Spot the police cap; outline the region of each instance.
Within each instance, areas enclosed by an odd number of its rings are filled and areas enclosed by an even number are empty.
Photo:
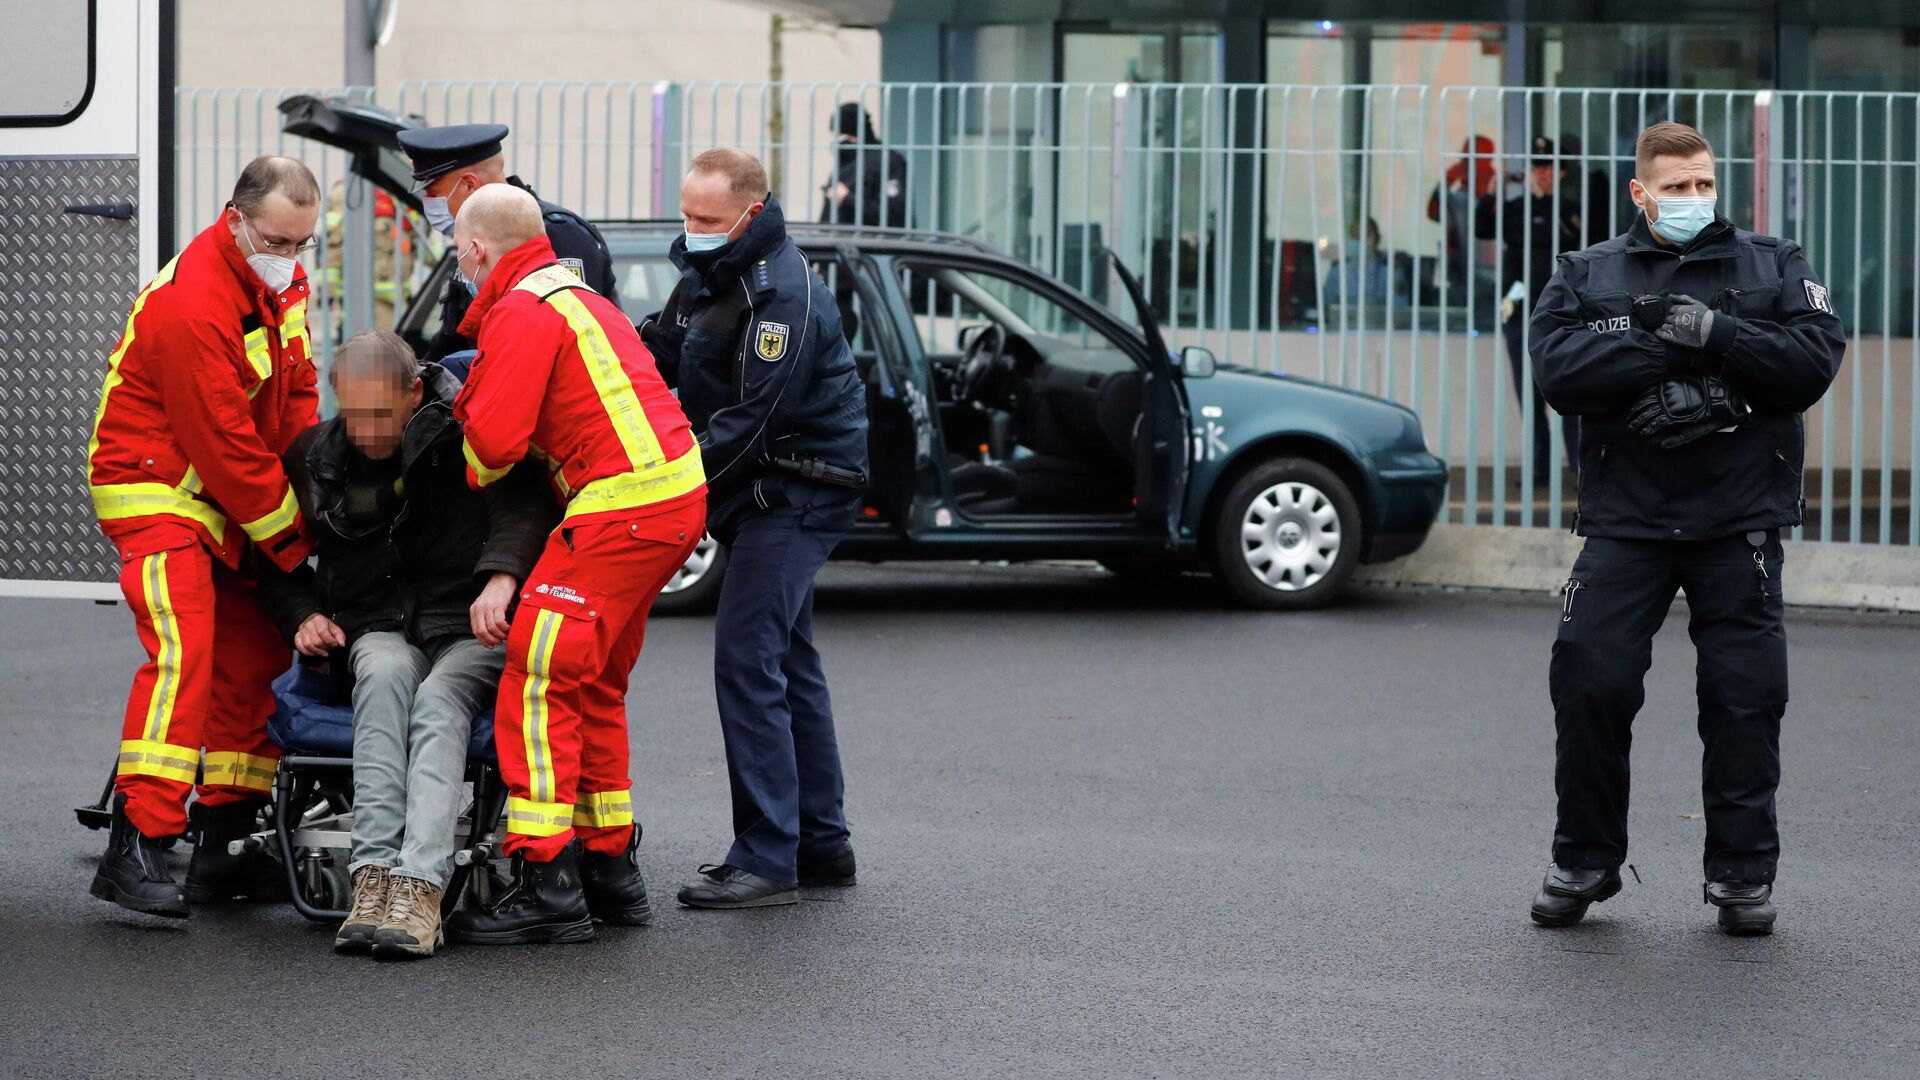
[[[509,133],[508,127],[500,124],[466,124],[437,127],[409,129],[398,132],[398,140],[413,164],[413,187],[416,192],[444,174],[494,157],[502,152],[502,142]]]

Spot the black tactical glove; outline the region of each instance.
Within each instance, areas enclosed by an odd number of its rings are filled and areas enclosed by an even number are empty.
[[[1649,389],[1628,411],[1627,422],[1630,429],[1666,449],[1677,449],[1719,430],[1737,426],[1749,411],[1745,402],[1724,380],[1710,375],[1667,380]]]

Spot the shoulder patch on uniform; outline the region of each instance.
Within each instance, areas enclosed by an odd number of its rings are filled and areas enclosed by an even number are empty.
[[[584,261],[577,258],[558,258],[558,264],[570,271],[578,278],[584,279]]]
[[[764,321],[758,324],[755,335],[756,353],[761,359],[771,362],[779,360],[785,353],[790,330],[788,324]]]
[[[1809,305],[1816,310],[1829,314],[1834,314],[1830,302],[1829,291],[1827,287],[1814,281],[1807,279],[1803,281]]]

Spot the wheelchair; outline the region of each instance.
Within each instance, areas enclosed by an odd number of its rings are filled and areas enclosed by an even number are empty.
[[[269,852],[287,873],[291,901],[301,915],[316,922],[338,922],[348,915],[351,903],[352,764],[353,714],[330,675],[298,663],[272,683],[276,707],[268,723],[269,737],[282,751],[264,829],[229,845],[230,853]],[[489,706],[472,720],[466,778],[473,786],[473,800],[456,825],[455,867],[443,893],[443,914],[450,913],[463,895],[475,904],[484,904],[497,883],[488,869],[502,836],[507,787],[499,771],[493,741],[493,708]]]

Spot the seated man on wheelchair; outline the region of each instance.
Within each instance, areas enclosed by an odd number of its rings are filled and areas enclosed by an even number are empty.
[[[307,431],[291,445],[283,459],[301,509],[313,529],[315,562],[260,582],[260,599],[297,651],[309,659],[331,658],[336,681],[350,681],[354,720],[351,912],[335,937],[336,950],[394,957],[431,956],[443,939],[440,910],[455,848],[472,719],[494,701],[515,592],[539,556],[560,514],[536,463],[525,463],[484,495],[467,488],[461,429],[450,412],[460,381],[438,364],[419,365],[407,343],[392,333],[359,334],[340,346],[329,376],[340,414]]]

